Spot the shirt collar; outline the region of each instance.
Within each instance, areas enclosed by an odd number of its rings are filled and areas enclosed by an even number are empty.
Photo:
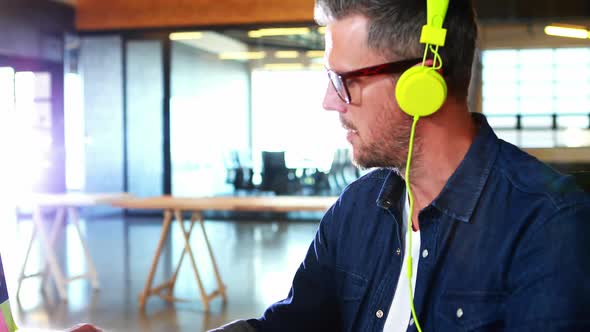
[[[405,183],[399,174],[397,170],[382,170],[387,172],[384,183],[378,196],[377,202],[376,202],[379,207],[387,209],[391,207],[395,207],[398,211],[402,211],[404,202],[402,199],[405,192]]]
[[[472,113],[473,120],[479,127],[479,131],[463,160],[455,172],[449,179],[438,196],[432,203],[433,206],[451,217],[464,222],[469,222],[489,176],[497,156],[500,148],[496,135],[488,123],[484,115],[477,113]]]
[[[472,113],[473,120],[479,126],[479,130],[465,157],[458,167],[448,180],[440,193],[431,204],[435,208],[455,219],[465,222],[469,222],[481,195],[497,156],[499,146],[497,137],[488,123],[484,115],[477,113]],[[390,171],[381,190],[377,203],[381,208],[389,208],[394,204],[399,205],[400,211],[403,206],[402,196],[405,191],[405,183],[396,171]]]

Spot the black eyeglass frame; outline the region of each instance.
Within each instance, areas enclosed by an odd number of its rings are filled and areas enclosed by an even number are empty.
[[[347,104],[351,104],[351,98],[347,83],[347,80],[352,78],[374,76],[384,74],[398,74],[403,72],[417,64],[422,62],[423,58],[417,58],[415,59],[411,59],[387,63],[377,65],[363,68],[343,73],[338,73],[330,69],[326,68],[330,82],[339,96],[339,98]]]

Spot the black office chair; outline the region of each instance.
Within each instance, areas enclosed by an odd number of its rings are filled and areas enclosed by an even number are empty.
[[[234,185],[234,190],[250,190],[254,188],[253,181],[253,168],[244,166],[240,158],[239,152],[235,150],[231,150],[225,160],[227,177],[226,175],[226,183]]]
[[[550,165],[561,173],[571,175],[574,179],[578,186],[586,192],[590,194],[590,164],[584,162],[580,162],[566,163],[562,162],[556,163],[550,163]]]
[[[577,171],[570,173],[574,178],[576,182],[586,193],[590,193],[590,170],[588,171]]]
[[[266,191],[274,191],[277,195],[292,194],[298,190],[298,182],[293,169],[287,169],[285,161],[285,151],[274,152],[268,151],[262,151],[262,181],[260,187],[261,190]]]

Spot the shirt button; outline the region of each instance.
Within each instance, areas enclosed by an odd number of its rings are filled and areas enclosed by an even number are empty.
[[[425,249],[422,254],[423,259],[424,258],[427,258],[429,254],[428,250]]]
[[[456,314],[457,318],[461,318],[462,317],[464,313],[462,309],[463,308],[458,308]]]
[[[383,317],[383,312],[382,310],[378,310],[376,313],[376,317],[380,319]]]
[[[390,200],[388,199],[386,199],[382,201],[382,203],[383,207],[387,208],[391,207],[392,204]]]
[[[397,248],[395,254],[396,252],[396,255],[400,256],[401,254],[401,249],[399,248]]]

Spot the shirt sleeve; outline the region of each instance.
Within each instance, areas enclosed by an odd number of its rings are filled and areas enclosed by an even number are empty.
[[[322,218],[320,225],[304,259],[296,272],[287,298],[270,306],[260,318],[247,321],[258,331],[341,331],[335,303],[334,271],[333,267],[334,257],[333,243],[334,225],[335,205]]]
[[[590,283],[588,279],[590,275],[590,204],[586,203],[561,210],[534,230],[524,235],[516,251],[511,267],[509,280],[511,292],[506,302],[505,312],[507,328],[511,331],[590,331]]]
[[[7,288],[5,278],[1,257],[0,258],[0,331],[15,332],[17,328],[12,316]]]
[[[212,330],[206,331],[209,332],[256,332],[256,331],[247,321],[243,320],[238,320],[233,322],[232,322]]]

